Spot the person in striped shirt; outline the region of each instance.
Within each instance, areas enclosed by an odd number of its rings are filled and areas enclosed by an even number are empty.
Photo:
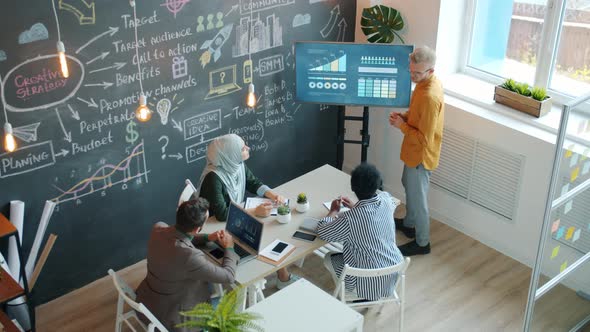
[[[333,201],[328,215],[318,223],[317,233],[321,239],[330,242],[336,241],[343,243],[343,252],[331,252],[325,255],[324,263],[336,283],[341,274],[344,264],[357,268],[365,268],[370,269],[388,267],[402,262],[403,256],[396,245],[395,226],[393,215],[396,205],[393,198],[389,193],[378,190],[382,183],[381,175],[374,165],[363,163],[355,168],[351,174],[351,188],[357,197],[359,202],[354,203],[349,197],[342,197]],[[392,295],[396,274],[388,276],[368,278],[359,278],[347,276],[345,281],[346,289],[353,292],[360,298],[368,300],[373,300]],[[351,209],[340,214],[340,209],[342,205]]]

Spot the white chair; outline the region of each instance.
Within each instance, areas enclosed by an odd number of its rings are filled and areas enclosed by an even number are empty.
[[[115,331],[120,332],[122,331],[123,321],[132,331],[137,332],[137,331],[132,323],[131,319],[134,318],[144,331],[155,332],[153,331],[169,332],[150,311],[142,304],[135,301],[136,297],[134,290],[130,288],[128,284],[124,281],[111,269],[107,271],[112,277],[114,285],[118,292],[118,296],[117,311]],[[150,322],[146,328],[145,324],[139,319],[136,312],[142,313]],[[131,307],[130,311],[125,312],[125,303]]]
[[[180,196],[178,204],[179,205],[184,202],[190,200],[191,196],[197,191],[196,188],[189,179],[185,179],[185,186]]]
[[[404,312],[405,300],[405,274],[410,262],[410,258],[405,256],[404,261],[393,266],[377,269],[370,269],[354,268],[345,263],[342,273],[336,286],[333,296],[339,299],[351,307],[366,307],[375,305],[379,305],[379,314],[385,303],[394,302],[398,303],[400,307],[399,332],[403,331]],[[397,282],[396,282],[391,296],[378,299],[374,301],[362,301],[353,293],[346,291],[345,284],[345,276],[366,277],[374,277],[390,275],[397,272]]]

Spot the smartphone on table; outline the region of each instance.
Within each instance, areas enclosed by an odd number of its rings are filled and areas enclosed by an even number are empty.
[[[270,251],[275,254],[280,254],[288,245],[289,244],[282,242],[278,242],[280,243],[276,244],[274,248]]]
[[[299,231],[296,231],[292,236],[293,238],[305,241],[312,242],[316,239],[317,236],[315,235]]]

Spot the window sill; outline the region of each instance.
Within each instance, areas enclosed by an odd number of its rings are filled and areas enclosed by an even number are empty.
[[[503,105],[494,102],[493,98],[495,85],[491,83],[460,73],[455,73],[441,77],[445,91],[445,102],[450,105],[526,134],[551,143],[555,142],[561,117],[562,105],[554,103],[549,113],[539,119]],[[590,128],[588,115],[571,112],[569,118],[567,139],[587,146],[590,145]]]

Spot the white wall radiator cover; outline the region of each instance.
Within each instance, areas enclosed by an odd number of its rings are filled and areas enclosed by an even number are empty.
[[[434,188],[443,190],[459,197],[474,205],[507,221],[514,222],[518,209],[518,205],[522,174],[524,168],[525,156],[513,153],[499,147],[482,142],[452,129],[445,128],[443,134],[442,147],[439,167],[431,174],[431,182]]]

